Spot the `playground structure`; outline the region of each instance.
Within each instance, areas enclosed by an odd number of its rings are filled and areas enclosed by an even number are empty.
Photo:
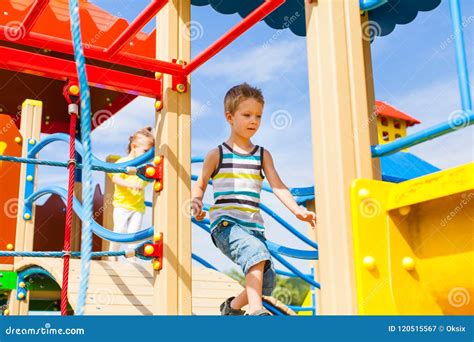
[[[1,127],[8,127],[0,145],[2,181],[2,204],[18,197],[18,216],[2,218],[1,236],[8,241],[2,254],[2,289],[9,291],[9,314],[27,314],[30,300],[40,292],[27,288],[37,276],[54,280],[56,290],[42,295],[58,300],[58,285],[64,284],[63,259],[80,256],[82,261],[70,260],[68,303],[77,314],[217,314],[218,304],[238,291],[240,285],[214,269],[210,263],[191,253],[191,221],[181,208],[190,195],[191,163],[203,160],[190,157],[190,74],[236,38],[286,1],[264,1],[224,36],[191,61],[190,42],[184,39],[190,17],[190,1],[154,1],[129,25],[86,1],[80,1],[82,40],[88,65],[83,68],[76,35],[69,35],[68,2],[60,0],[10,1],[1,9],[22,24],[12,29],[0,20],[0,74],[9,79],[18,71],[25,82],[13,82],[11,96],[1,97],[6,115],[0,115]],[[464,314],[474,311],[472,302],[458,307],[449,304],[450,290],[461,287],[470,297],[474,292],[473,280],[462,276],[473,259],[472,227],[473,163],[442,171],[405,151],[408,147],[472,124],[473,117],[458,1],[451,0],[463,115],[460,121],[451,121],[406,137],[406,127],[418,122],[387,104],[375,103],[371,81],[370,41],[363,38],[363,28],[369,16],[359,10],[381,7],[387,1],[320,1],[306,3],[306,14],[315,173],[324,176],[315,179],[315,187],[291,189],[298,202],[317,209],[318,225],[317,236],[305,236],[264,205],[260,208],[309,246],[311,250],[296,250],[268,242],[272,256],[290,271],[278,271],[283,276],[297,276],[311,284],[317,294],[307,308],[288,308],[266,304],[276,315],[301,310],[329,314]],[[153,226],[134,234],[116,235],[94,221],[92,203],[93,188],[87,178],[92,169],[108,172],[140,172],[146,178],[146,163],[158,156],[163,175],[159,180],[154,179]],[[67,201],[72,192],[56,187],[36,189],[36,163],[69,168],[73,180],[75,168],[72,164],[35,159],[42,148],[56,141],[70,143],[75,166],[83,169],[83,182],[75,182],[76,196],[83,190],[82,202],[71,198],[67,213],[74,211],[83,224],[82,242],[71,240],[71,249],[33,248],[37,240],[38,209],[33,203],[43,195],[54,194]],[[155,98],[157,140],[155,149],[128,163],[119,165],[98,160],[90,151],[89,131],[101,123],[92,121],[92,128],[83,123],[90,119],[88,83],[93,113],[107,108],[111,116],[139,95]],[[153,260],[152,267],[137,263],[120,264],[110,261],[89,259],[108,255],[100,239],[92,249],[91,231],[102,239],[130,243],[148,238],[153,251],[147,255],[146,248],[120,252],[116,255],[136,255]],[[80,135],[82,142],[62,133],[77,128],[68,121],[78,112],[67,114],[68,101],[60,101],[64,89],[72,105],[80,95],[82,102]],[[304,274],[288,262],[285,257],[313,260],[315,275]],[[157,14],[158,30],[146,35],[138,31]],[[210,223],[205,220],[194,224],[208,232]],[[103,301],[103,289],[112,289],[104,297],[111,296],[114,302]],[[191,267],[192,257],[207,268]],[[376,108],[377,120],[370,120],[371,108]],[[40,132],[54,133],[40,140]],[[21,116],[14,114],[22,102]],[[76,51],[76,62],[72,61],[73,47]],[[462,211],[451,214],[462,203]],[[21,118],[20,132],[14,130]],[[435,228],[444,222],[443,232]],[[447,247],[446,237],[454,243]],[[102,31],[101,40],[94,36]],[[111,196],[107,187],[104,196]]]

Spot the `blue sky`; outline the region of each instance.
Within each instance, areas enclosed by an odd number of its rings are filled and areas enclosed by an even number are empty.
[[[308,186],[314,183],[313,176],[306,50],[305,38],[296,36],[287,30],[277,32],[260,22],[192,75],[192,156],[200,156],[227,139],[230,130],[223,116],[223,96],[231,86],[245,81],[261,88],[266,100],[263,123],[253,142],[263,146],[272,153],[276,166],[287,185],[291,187]],[[452,112],[460,108],[451,24],[447,1],[443,1],[439,7],[428,13],[421,12],[413,22],[407,25],[399,25],[389,36],[378,38],[371,44],[375,85],[376,99],[387,102],[421,121],[420,125],[409,129],[409,134],[447,119]],[[110,154],[124,154],[128,136],[145,125],[153,124],[154,115],[153,100],[140,97],[92,134],[93,152],[103,159]],[[473,128],[468,128],[411,148],[411,152],[440,168],[445,169],[473,161]],[[206,7],[192,7],[192,55],[196,55],[241,19],[238,15],[221,15]],[[220,268],[227,269],[231,266],[212,245],[207,234],[193,227],[193,250]],[[131,1],[127,0],[93,0],[115,15],[126,14],[126,19],[130,20],[146,6],[148,0]],[[472,72],[474,37],[474,6],[467,0],[461,0],[465,24],[464,33],[472,84]],[[290,246],[304,248],[304,246],[279,228],[270,218],[265,218],[268,225],[267,236],[270,240]],[[264,194],[264,201],[302,231],[307,231],[306,226],[291,217],[283,206],[271,195]],[[44,179],[41,184],[66,184],[66,174],[43,169],[38,179]],[[42,156],[67,160],[67,150],[56,146],[54,151],[46,151]],[[98,183],[103,183],[103,174],[96,174],[95,178]],[[198,173],[200,165],[193,165],[193,173]],[[147,215],[145,222],[150,224],[152,215]],[[211,190],[208,190],[206,198],[209,203]],[[306,262],[298,262],[303,269]]]

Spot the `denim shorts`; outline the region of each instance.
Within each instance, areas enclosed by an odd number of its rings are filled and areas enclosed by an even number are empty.
[[[232,222],[228,221],[222,221],[216,226],[212,232],[211,237],[217,248],[232,261],[240,266],[245,276],[250,268],[262,261],[267,260],[264,269],[262,295],[270,296],[276,284],[276,275],[269,250],[265,242],[266,240],[263,232],[252,230]],[[227,222],[227,226],[224,226],[224,222]]]

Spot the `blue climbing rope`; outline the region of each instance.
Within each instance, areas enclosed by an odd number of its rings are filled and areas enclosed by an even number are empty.
[[[43,257],[60,258],[67,254],[63,251],[35,251],[31,252],[19,251],[0,251],[0,257]],[[98,252],[92,252],[90,256],[95,257],[126,256],[127,251],[102,251]],[[77,251],[69,253],[72,258],[81,258],[81,253]]]
[[[92,158],[90,134],[91,130],[91,117],[90,94],[85,66],[86,66],[80,29],[79,5],[78,0],[70,0],[69,5],[71,28],[77,72],[79,80],[81,105],[81,114],[80,119],[82,139],[82,144],[84,149],[83,162],[83,194],[84,216],[82,228],[81,251],[82,256],[81,261],[81,271],[79,291],[76,312],[77,315],[83,315],[85,310],[86,298],[89,282],[89,275],[92,251],[92,232],[93,210],[93,191],[94,193],[92,178]]]
[[[10,156],[0,156],[0,161],[14,162],[30,164],[50,166],[59,167],[63,167],[67,168],[69,163],[64,162],[45,160],[40,160],[32,158],[25,158]],[[135,172],[136,168],[134,167],[107,167],[96,165],[92,165],[92,170],[105,172],[110,173],[125,173],[127,174]],[[81,169],[83,168],[83,164],[77,164],[76,167]]]

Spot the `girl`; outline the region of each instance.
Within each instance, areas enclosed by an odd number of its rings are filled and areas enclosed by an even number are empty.
[[[138,231],[142,224],[143,215],[145,210],[144,188],[148,183],[144,181],[135,175],[119,174],[115,174],[112,178],[112,182],[115,183],[113,201],[113,215],[114,227],[113,231],[117,233],[132,233]],[[152,127],[149,126],[139,130],[129,137],[128,152],[128,156],[117,160],[117,163],[126,162],[136,158],[148,151],[154,146],[154,136],[152,133]],[[120,243],[110,242],[110,251],[120,251]],[[117,260],[117,258],[112,258],[112,260]]]

